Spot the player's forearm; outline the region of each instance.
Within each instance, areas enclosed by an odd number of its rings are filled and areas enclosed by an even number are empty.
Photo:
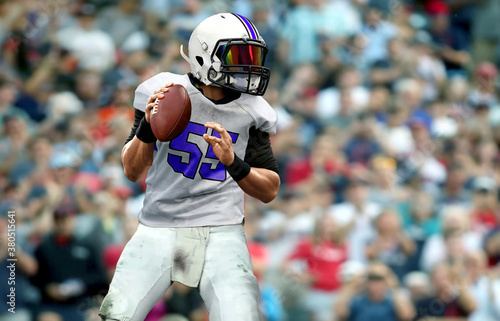
[[[123,162],[125,176],[131,181],[136,182],[146,174],[147,170],[151,167],[153,160],[154,143],[145,143],[140,140],[135,136],[132,140],[125,145],[122,151],[122,164]]]
[[[244,178],[238,181],[238,184],[243,191],[249,195],[260,200],[265,203],[267,203],[275,199],[278,193],[280,182],[279,175],[275,172],[267,169],[261,168],[252,167],[248,175]]]

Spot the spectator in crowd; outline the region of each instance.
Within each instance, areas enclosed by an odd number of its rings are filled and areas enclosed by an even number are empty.
[[[475,78],[475,82],[474,87],[469,93],[469,101],[472,106],[485,105],[491,108],[497,101],[497,97],[495,93],[497,85],[496,86],[496,81],[498,73],[498,70],[494,64],[488,62],[484,62],[477,66],[474,74]]]
[[[5,281],[5,286],[2,287],[1,294],[7,300],[5,309],[0,314],[0,320],[5,321],[29,321],[33,320],[29,310],[33,308],[33,303],[29,296],[28,290],[29,278],[35,276],[38,271],[38,264],[34,257],[29,253],[25,252],[25,249],[18,245],[12,249],[11,244],[17,241],[14,235],[16,216],[10,213],[5,213],[6,217],[4,216],[0,217],[0,261],[5,268],[1,270],[0,275]],[[18,261],[11,261],[14,254]],[[13,293],[11,289],[15,289]]]
[[[331,215],[324,215],[316,224],[314,235],[312,239],[305,239],[300,242],[287,260],[305,260],[307,264],[307,269],[297,276],[301,281],[307,284],[311,284],[312,289],[307,298],[306,304],[312,319],[320,321],[326,321],[332,319],[332,314],[333,304],[336,292],[339,288],[339,269],[342,263],[346,261],[347,257],[347,251],[344,239],[345,238],[346,228],[339,228]],[[291,268],[285,267],[285,271]]]
[[[358,321],[378,319],[385,320],[411,320],[414,314],[413,306],[406,296],[397,289],[398,284],[397,280],[388,267],[382,263],[374,262],[368,267],[366,275],[366,288],[359,293],[353,296],[346,295],[338,300],[336,306],[336,312],[340,320]]]
[[[392,106],[386,110],[387,116],[386,124],[381,128],[380,139],[383,148],[386,153],[395,157],[403,157],[408,156],[411,152],[415,150],[415,143],[410,129],[405,122],[405,111],[401,108],[396,106]]]
[[[75,91],[79,99],[83,104],[84,108],[89,108],[96,109],[104,104],[101,88],[102,82],[102,76],[100,73],[90,70],[81,70],[77,75],[75,81]]]
[[[338,71],[338,75],[335,79],[335,86],[324,89],[319,93],[317,103],[317,112],[319,117],[328,119],[334,116],[341,111],[346,103],[345,99],[350,99],[347,104],[351,105],[349,112],[353,113],[357,113],[365,109],[369,100],[369,91],[362,84],[363,80],[362,75],[354,66],[345,66]],[[344,97],[343,93],[348,93],[350,97]]]
[[[449,107],[448,103],[439,99],[436,99],[430,103],[429,107],[429,111],[432,115],[433,119],[430,130],[432,137],[441,138],[445,139],[453,137],[457,134],[458,130],[458,125],[456,121],[449,114]]]
[[[85,320],[84,313],[81,308],[90,308],[87,299],[101,291],[106,285],[105,275],[100,256],[90,240],[78,239],[74,237],[76,209],[69,203],[64,203],[54,211],[54,232],[46,236],[35,251],[35,257],[39,266],[38,273],[34,276],[33,281],[39,289],[42,296],[42,303],[37,311],[40,318],[47,313],[56,313],[64,320]]]
[[[451,164],[447,171],[446,175],[446,179],[443,187],[440,191],[436,201],[438,206],[453,205],[467,205],[470,201],[470,195],[466,189],[465,185],[467,178],[467,174],[463,168],[457,164]]]
[[[421,261],[422,268],[427,271],[431,271],[437,263],[447,260],[463,260],[465,253],[476,250],[481,248],[481,235],[471,230],[469,211],[456,205],[447,207],[443,209],[442,218],[443,222],[442,229],[442,234],[436,234],[428,239],[423,249]]]
[[[50,169],[50,162],[52,154],[52,147],[50,139],[43,136],[31,138],[27,145],[29,153],[29,158],[25,160],[16,160],[16,164],[10,169],[9,178],[13,183],[18,184],[28,178],[35,172],[41,175],[46,175]]]
[[[427,274],[423,272],[418,272],[414,271],[416,272],[411,272],[406,275],[403,281],[406,289],[408,290],[411,301],[414,305],[419,301],[425,298],[429,295],[430,282],[429,278]]]
[[[374,6],[373,7],[369,7],[364,15],[364,23],[361,30],[364,39],[364,47],[363,52],[364,60],[370,65],[374,64],[377,61],[385,59],[388,57],[387,46],[388,41],[398,35],[398,30],[391,22],[384,19],[383,11]]]
[[[414,61],[412,61],[412,57],[409,53],[409,49],[403,40],[398,38],[391,38],[387,44],[387,50],[388,54],[385,59],[376,61],[372,66],[370,77],[371,83],[374,85],[382,85],[392,87],[395,81],[403,77],[411,76],[416,70]]]
[[[475,298],[477,305],[476,309],[470,316],[469,320],[474,321],[492,321],[497,319],[500,315],[500,280],[497,279],[498,275],[496,274],[499,272],[494,270],[490,272],[487,271],[487,258],[485,254],[482,250],[478,250],[467,255],[464,263],[471,294]]]
[[[332,31],[340,33],[348,33],[353,24],[341,22],[351,18],[347,15],[342,15],[341,12],[337,11],[335,5],[329,6],[326,0],[307,0],[302,3],[291,10],[284,24],[282,31],[282,51],[288,55],[288,65],[293,66],[308,63],[319,63],[322,57],[322,45],[329,37],[329,35]],[[344,6],[343,9],[350,10],[349,6]],[[336,23],[337,28],[332,26],[332,22]]]
[[[94,5],[90,4],[82,5],[76,15],[77,19],[77,25],[63,29],[57,35],[57,41],[59,45],[73,54],[78,59],[78,67],[82,69],[91,69],[97,71],[106,71],[114,65],[115,61],[115,46],[113,40],[109,34],[96,28],[96,9]]]
[[[390,106],[392,107],[390,99],[390,91],[384,86],[373,86],[371,90],[369,99],[367,107],[367,111],[373,113],[377,121],[382,124],[386,123],[387,119],[387,113],[386,109]]]
[[[26,161],[27,153],[26,145],[29,139],[29,134],[26,127],[26,123],[23,119],[16,116],[5,116],[3,122],[4,124],[3,129],[5,137],[0,138],[0,174],[6,175],[11,171],[18,162]]]
[[[475,310],[477,305],[471,291],[469,290],[465,276],[464,266],[460,262],[440,263],[434,267],[431,273],[431,279],[434,289],[433,293],[429,296],[417,302],[415,307],[417,315],[415,320],[424,320],[430,317],[444,318],[444,320],[455,318],[467,318]]]
[[[344,66],[348,66],[352,65],[356,66],[363,76],[367,73],[369,68],[373,62],[367,60],[367,58],[364,54],[364,48],[366,45],[367,39],[362,33],[358,33],[344,39],[344,43],[338,44],[332,48],[328,58],[334,61],[329,64]]]
[[[8,116],[19,118],[25,121],[25,122],[29,120],[28,114],[22,109],[16,107],[13,104],[16,98],[16,94],[17,88],[13,81],[10,80],[6,76],[0,77],[0,125],[4,125],[5,117]]]
[[[333,116],[322,118],[323,125],[327,126],[337,131],[340,137],[339,138],[344,140],[348,138],[349,132],[344,131],[350,128],[355,122],[357,113],[353,98],[354,94],[352,89],[348,88],[339,90],[339,97],[338,110]],[[328,104],[322,103],[325,106],[333,107]],[[321,99],[325,99],[318,96],[318,102]]]
[[[407,60],[414,60],[415,66],[414,65],[415,70],[409,72],[411,74],[418,75],[424,82],[423,94],[425,101],[431,101],[439,98],[440,90],[446,83],[446,70],[443,61],[436,56],[434,50],[431,36],[426,31],[419,31],[415,34],[411,48],[413,53],[411,54],[412,58]]]
[[[380,205],[368,201],[368,197],[367,182],[354,179],[349,182],[346,193],[346,202],[332,206],[331,211],[336,223],[349,228],[349,233],[347,238],[349,246],[348,259],[361,262],[366,261],[365,247],[375,234],[375,230],[371,222],[375,218],[380,214],[381,210]]]
[[[417,171],[419,176],[421,176],[425,183],[433,187],[441,184],[447,179],[446,169],[444,165],[436,159],[436,157],[428,151],[433,149],[434,143],[430,135],[429,124],[423,119],[419,117],[416,117],[410,120],[410,124],[413,140],[415,143],[415,149],[407,159],[411,166]]]
[[[429,30],[434,42],[438,48],[437,52],[445,64],[448,73],[452,74],[456,73],[460,74],[464,71],[466,66],[470,61],[469,45],[467,41],[467,38],[461,29],[455,29],[450,27],[450,15],[449,6],[443,1],[436,0],[438,1],[429,1],[426,6],[427,11],[431,17],[430,27]]]
[[[474,180],[473,187],[473,206],[471,216],[472,229],[483,236],[499,225],[500,218],[498,208],[498,191],[495,180],[493,178],[486,176],[478,177]]]
[[[99,12],[98,17],[98,23],[101,30],[105,30],[112,38],[115,45],[119,48],[123,45],[127,38],[136,32],[140,31],[143,25],[143,18],[139,11],[140,1],[136,0],[125,0],[117,3],[117,6],[108,7]]]
[[[400,213],[402,217],[403,226],[405,227],[405,231],[415,244],[415,252],[408,260],[407,265],[408,271],[418,271],[423,249],[428,239],[434,235],[438,235],[441,231],[441,223],[436,214],[436,209],[434,205],[434,200],[430,194],[423,192],[414,192],[411,196],[408,204],[410,208],[402,207]]]
[[[381,147],[378,141],[374,138],[376,127],[376,121],[373,115],[367,112],[358,114],[357,121],[352,125],[353,137],[345,144],[345,151],[347,158],[350,163],[358,163],[361,165],[367,165],[371,159],[381,151]]]
[[[407,274],[407,268],[408,258],[415,252],[415,244],[403,231],[398,214],[390,210],[385,210],[376,217],[375,224],[377,231],[377,237],[366,248],[366,255],[368,259],[382,262],[388,266],[399,280],[402,280],[403,276]]]
[[[389,157],[377,156],[372,159],[371,165],[372,173],[370,181],[372,185],[369,194],[369,200],[372,202],[388,208],[393,207],[407,198],[408,193],[406,190],[399,187],[398,177],[396,172],[397,166],[395,159]]]

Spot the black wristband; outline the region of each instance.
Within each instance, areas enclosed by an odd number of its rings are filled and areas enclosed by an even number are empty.
[[[156,138],[151,128],[150,124],[146,121],[145,116],[141,121],[136,131],[136,135],[138,139],[145,143],[151,143],[156,142]]]
[[[234,155],[234,160],[232,164],[230,166],[226,167],[227,172],[232,176],[235,181],[238,181],[244,178],[250,173],[251,167],[250,165],[241,159],[235,154]]]

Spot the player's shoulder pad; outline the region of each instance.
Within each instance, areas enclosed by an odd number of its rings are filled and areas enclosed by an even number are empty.
[[[271,135],[276,135],[277,113],[262,96],[257,96],[245,94],[242,94],[238,100],[238,104],[246,111],[250,114],[255,121],[256,128],[269,133]]]
[[[135,108],[144,112],[148,98],[158,89],[169,83],[179,84],[187,88],[189,82],[189,78],[185,75],[181,75],[168,72],[162,72],[148,79],[140,84],[135,91],[135,95],[133,104],[134,108]]]

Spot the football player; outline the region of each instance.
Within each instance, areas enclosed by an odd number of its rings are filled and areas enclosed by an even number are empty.
[[[258,306],[259,290],[256,279],[253,274],[243,229],[244,217],[244,193],[268,203],[276,197],[280,183],[277,164],[268,137],[276,132],[276,113],[262,97],[269,82],[270,71],[264,64],[267,46],[252,22],[238,14],[224,13],[209,17],[197,26],[190,37],[187,56],[181,45],[181,54],[190,64],[191,72],[185,75],[162,72],[140,84],[135,93],[135,122],[121,155],[125,174],[131,181],[138,181],[147,171],[145,200],[139,215],[139,228],[126,246],[119,260],[109,291],[100,308],[100,315],[103,320],[142,321],[154,305],[159,301],[173,281],[198,289],[209,312],[211,321],[259,320]],[[192,104],[192,112],[189,124],[183,133],[169,142],[158,142],[152,132],[149,121],[157,99],[163,99],[171,84],[180,84],[186,88]]]

